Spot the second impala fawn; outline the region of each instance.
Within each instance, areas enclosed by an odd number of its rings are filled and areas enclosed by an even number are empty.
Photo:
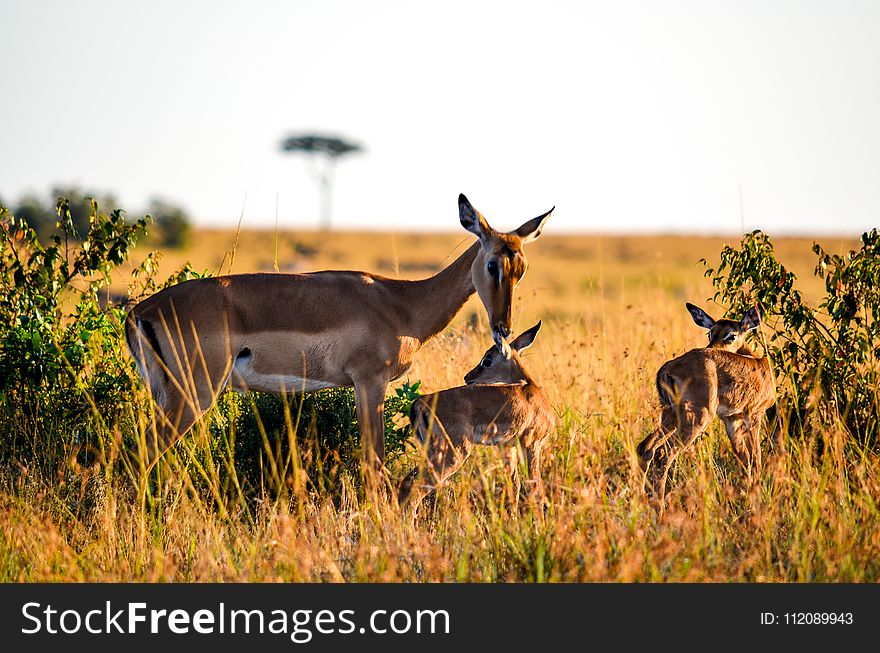
[[[405,477],[400,484],[398,498],[401,505],[409,501],[418,502],[457,471],[470,454],[474,445],[521,446],[525,451],[529,477],[536,484],[540,479],[539,461],[541,448],[554,423],[554,414],[544,394],[523,366],[519,354],[533,343],[541,324],[540,322],[510,343],[511,355],[508,359],[497,345],[486,351],[479,364],[464,377],[467,384],[420,397],[412,405],[410,418],[414,433],[425,449],[425,458],[422,464]]]
[[[660,426],[637,446],[641,469],[646,473],[653,464],[654,489],[663,497],[668,471],[675,457],[703,433],[716,415],[722,419],[735,454],[748,474],[761,464],[760,439],[760,423],[766,410],[775,403],[775,384],[769,358],[757,356],[744,342],[745,334],[759,326],[761,316],[756,308],[749,309],[739,321],[727,319],[715,320],[700,308],[688,303],[687,308],[697,325],[709,330],[707,347],[694,349],[663,364],[657,373],[656,382],[661,405]]]

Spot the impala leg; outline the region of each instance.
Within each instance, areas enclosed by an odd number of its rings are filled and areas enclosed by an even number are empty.
[[[544,444],[544,439],[530,444],[526,449],[526,460],[529,478],[530,482],[535,490],[543,493],[543,481],[541,475],[541,455]]]
[[[760,434],[757,422],[749,414],[725,419],[725,426],[735,454],[747,475],[751,480],[753,469],[757,470],[761,467]]]
[[[511,481],[511,485],[514,489],[514,507],[518,508],[520,498],[536,492],[543,493],[543,484],[541,476],[541,456],[544,440],[524,445],[518,441],[506,453],[506,465]],[[523,480],[521,472],[523,460],[526,466],[527,479]]]
[[[669,437],[676,429],[678,425],[678,419],[676,410],[674,406],[664,406],[661,411],[659,426],[655,431],[641,441],[636,449],[637,454],[639,458],[639,464],[643,474],[646,474],[651,463],[654,460],[657,449],[665,443]]]
[[[174,444],[179,437],[179,425],[182,425],[183,402],[179,400],[178,396],[171,396],[169,392],[163,400],[164,406],[154,405],[152,413],[152,418],[143,441],[139,442],[139,449],[138,454],[144,472],[148,474],[163,453]]]
[[[144,471],[148,473],[162,455],[176,443],[194,424],[206,411],[196,407],[193,401],[184,397],[178,390],[168,392],[164,402],[164,406],[155,406],[153,412],[153,419],[145,437],[144,448],[139,454],[144,467]]]
[[[456,472],[470,455],[473,445],[469,440],[454,439],[447,435],[441,424],[436,420],[427,439],[426,455],[424,463],[412,471],[404,478],[399,487],[398,500],[401,505],[411,502],[416,507],[425,496],[432,492]]]
[[[527,479],[523,481],[520,471],[520,443],[510,449],[513,485],[516,493],[514,499],[514,508],[519,509],[519,499],[527,500],[531,497],[540,500],[544,495],[544,487],[541,475],[541,456],[544,440],[531,442],[524,447],[524,452],[526,467]]]
[[[748,455],[743,437],[742,424],[741,420],[739,416],[723,418],[723,422],[733,451],[744,470],[748,468]]]
[[[734,453],[738,460],[743,470],[748,474],[751,467],[751,457],[750,446],[747,440],[749,436],[745,427],[744,419],[738,415],[722,419]]]
[[[361,437],[364,474],[369,475],[384,470],[384,399],[388,382],[384,379],[370,379],[354,383],[357,415]]]
[[[214,403],[228,383],[233,363],[228,338],[217,339],[200,335],[193,323],[180,325],[175,314],[170,322],[163,317],[155,327],[164,337],[161,354],[149,342],[146,347],[142,338],[138,338],[140,356],[146,370],[145,380],[152,394],[154,405],[151,423],[139,448],[139,455],[143,471],[147,473],[154,467],[161,455],[177,442]]]
[[[521,460],[519,443],[515,442],[514,446],[510,447],[505,454],[505,464],[510,480],[510,485],[513,494],[512,499],[513,507],[518,510],[519,504],[519,499],[524,490],[522,482],[520,470]]]
[[[783,452],[785,443],[784,435],[786,430],[780,410],[778,406],[774,406],[773,414],[770,419],[772,422],[772,429],[770,435],[771,438],[777,451]],[[763,422],[766,415],[761,417]],[[768,421],[768,428],[770,428],[770,424]]]
[[[749,451],[752,466],[756,472],[760,472],[762,465],[762,461],[760,443],[760,435],[761,417],[755,418],[749,413],[746,413],[743,420],[746,444]]]
[[[678,415],[679,424],[675,436],[669,438],[668,443],[658,461],[656,469],[657,473],[654,478],[654,490],[663,502],[665,498],[666,485],[669,472],[674,461],[680,453],[690,445],[708,428],[713,413],[705,406],[696,405],[692,402],[686,401],[679,404]]]
[[[145,436],[145,450],[140,452],[145,471],[149,472],[161,456],[189,431],[192,427],[216,401],[226,384],[224,379],[217,386],[203,377],[196,383],[182,389],[175,386],[167,388],[161,404],[154,405],[153,420]],[[211,379],[223,379],[229,374],[222,368],[217,366],[213,374],[206,375]],[[195,371],[192,376],[198,376]]]

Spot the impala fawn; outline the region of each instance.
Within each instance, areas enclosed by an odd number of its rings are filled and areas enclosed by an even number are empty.
[[[761,464],[760,439],[760,423],[766,410],[775,403],[775,382],[768,357],[758,357],[744,342],[745,334],[759,326],[761,316],[756,308],[749,309],[739,321],[724,319],[716,321],[701,309],[687,302],[687,308],[697,325],[709,330],[707,347],[694,349],[663,364],[657,373],[656,382],[662,410],[659,427],[638,445],[637,450],[642,471],[647,472],[650,464],[654,465],[654,488],[663,496],[669,469],[675,457],[702,434],[716,415],[722,419],[735,454],[749,476],[753,467],[759,468]]]
[[[420,397],[411,405],[410,418],[414,433],[425,449],[425,461],[400,482],[398,498],[402,506],[408,501],[418,502],[457,471],[470,454],[474,445],[521,446],[525,451],[529,477],[537,485],[540,481],[540,450],[554,423],[554,414],[544,394],[523,366],[519,354],[533,343],[542,322],[536,325],[510,342],[511,354],[509,359],[496,344],[486,351],[479,364],[463,378],[467,384]]]

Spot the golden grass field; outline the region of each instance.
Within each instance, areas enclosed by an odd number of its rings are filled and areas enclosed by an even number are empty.
[[[880,575],[880,464],[873,455],[854,456],[840,432],[824,433],[824,456],[815,457],[813,441],[785,441],[780,449],[764,438],[765,469],[749,487],[718,422],[677,465],[662,514],[643,490],[633,448],[654,426],[658,407],[653,375],[663,361],[705,343],[705,332],[694,325],[683,304],[690,300],[720,318],[724,309],[706,300],[712,292],[698,259],[716,260],[722,244],[739,240],[714,237],[552,235],[552,222],[540,240],[528,246],[529,271],[518,290],[513,319],[517,334],[541,318],[545,325],[524,360],[558,413],[558,428],[545,455],[546,494],[511,506],[513,493],[498,452],[485,447],[413,519],[384,497],[359,498],[353,479],[331,495],[312,492],[294,478],[290,491],[255,504],[223,499],[196,488],[174,451],[164,460],[156,496],[145,508],[129,496],[121,479],[109,478],[103,469],[77,470],[59,483],[79,483],[95,497],[95,508],[80,514],[59,508],[50,484],[24,479],[17,493],[0,499],[0,569],[5,580],[339,581],[876,581]],[[469,234],[288,233],[199,230],[186,251],[163,253],[161,277],[189,259],[195,269],[217,273],[273,270],[360,269],[392,277],[423,278],[447,264],[471,242]],[[473,297],[449,328],[422,349],[408,375],[429,391],[457,385],[490,344],[483,307]],[[775,239],[778,258],[798,275],[806,298],[817,299],[822,286],[813,278],[812,239]],[[822,245],[835,252],[852,247],[855,242],[825,238]],[[205,432],[197,428],[178,447],[197,447]],[[393,481],[403,476],[408,460],[391,466]]]

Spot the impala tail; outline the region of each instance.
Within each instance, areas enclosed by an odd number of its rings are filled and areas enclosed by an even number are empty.
[[[130,311],[127,315],[125,321],[125,331],[126,341],[130,354],[135,362],[139,374],[147,383],[154,400],[162,406],[163,388],[168,381],[167,365],[164,359],[161,346],[152,323],[138,318]],[[149,356],[148,351],[152,353],[153,357]],[[143,345],[146,341],[146,349]]]
[[[661,369],[656,378],[656,384],[658,396],[662,407],[670,407],[674,405],[675,401],[673,394],[675,393],[675,378]]]

